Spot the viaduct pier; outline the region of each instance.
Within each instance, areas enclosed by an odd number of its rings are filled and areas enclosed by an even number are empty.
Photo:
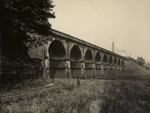
[[[52,29],[53,36],[51,36],[52,40],[45,44],[45,52],[44,50],[46,67],[50,75],[50,78],[76,78],[77,76],[81,78],[100,78],[107,79],[116,78],[119,74],[120,73],[125,70],[124,62],[125,58],[125,57],[122,56],[113,52],[87,42],[59,31]]]

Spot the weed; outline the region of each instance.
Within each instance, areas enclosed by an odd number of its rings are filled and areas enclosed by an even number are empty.
[[[81,84],[80,86],[76,86],[76,80],[74,79],[70,80],[56,79],[53,86],[52,86],[46,90],[42,90],[28,94],[29,93],[24,93],[24,95],[17,96],[13,96],[9,98],[2,98],[1,113],[10,112],[27,112],[46,113],[44,112],[53,113],[106,113],[132,113],[137,112],[135,113],[146,112],[150,112],[150,104],[149,99],[150,101],[150,95],[149,97],[150,91],[146,88],[147,83],[135,81],[132,82],[128,81],[116,81],[110,80],[108,81],[92,79],[90,80],[80,80]]]

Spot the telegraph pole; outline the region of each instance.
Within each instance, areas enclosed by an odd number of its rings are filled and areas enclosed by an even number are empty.
[[[112,52],[114,52],[114,42],[112,42]]]

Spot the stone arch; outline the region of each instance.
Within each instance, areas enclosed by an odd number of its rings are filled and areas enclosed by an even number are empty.
[[[108,61],[107,54],[105,54],[103,58],[103,63],[107,63]]]
[[[66,54],[64,46],[62,42],[58,40],[54,40],[50,45],[49,47],[49,51],[48,49],[50,55],[49,55],[52,59],[55,58],[64,58]]]
[[[118,59],[118,65],[120,65],[120,59]]]
[[[111,55],[109,59],[109,64],[112,64],[113,63],[113,59]]]
[[[97,52],[95,57],[95,61],[98,62],[102,61],[101,60],[101,56],[99,52]]]
[[[92,53],[90,49],[87,49],[86,53],[85,54],[85,61],[92,61],[93,58]]]
[[[74,45],[71,50],[70,55],[71,62],[72,61],[80,61],[82,57],[81,58],[81,53],[80,48],[76,45]]]
[[[115,56],[114,63],[115,64],[117,64],[117,60]]]

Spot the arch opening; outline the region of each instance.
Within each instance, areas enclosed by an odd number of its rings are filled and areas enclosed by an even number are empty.
[[[70,56],[71,60],[76,61],[80,61],[81,59],[81,52],[78,46],[75,45],[71,50],[71,52]]]
[[[118,65],[120,65],[120,58],[118,61]]]
[[[117,60],[115,56],[114,63],[115,64],[117,64]]]
[[[113,58],[112,60],[112,56],[110,56],[109,63],[112,64]]]
[[[52,42],[49,48],[49,53],[52,59],[53,58],[60,58],[65,57],[65,53],[66,55],[64,47],[61,41],[56,40]]]
[[[122,59],[122,67],[124,65],[124,61]]]
[[[85,60],[88,61],[92,61],[92,57],[93,59],[91,50],[88,49],[86,52],[85,56]]]
[[[95,59],[96,62],[100,62],[101,61],[101,57],[99,52],[97,52]]]
[[[107,63],[107,55],[105,53],[103,60],[104,63]]]

